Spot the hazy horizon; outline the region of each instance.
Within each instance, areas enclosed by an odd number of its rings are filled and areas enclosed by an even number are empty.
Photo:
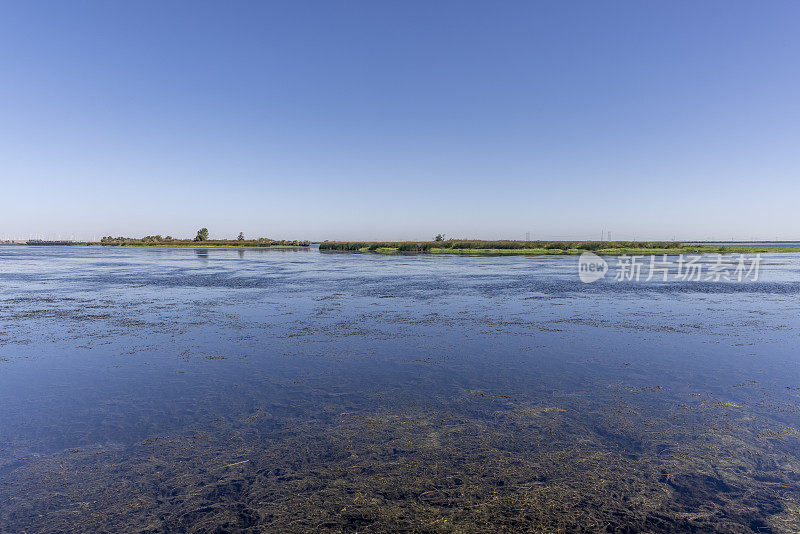
[[[800,63],[799,4],[790,2],[550,3],[509,2],[295,3],[134,2],[130,3],[7,2],[0,6],[0,117],[0,176],[3,206],[0,216],[0,239],[98,239],[104,235],[193,237],[199,227],[208,227],[211,238],[258,237],[324,240],[430,240],[436,233],[465,238],[596,240],[602,235],[617,240],[794,240],[800,238],[800,212],[794,207],[800,192]]]

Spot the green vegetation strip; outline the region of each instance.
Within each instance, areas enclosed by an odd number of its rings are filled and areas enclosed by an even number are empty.
[[[677,242],[624,242],[592,241],[587,242],[569,241],[565,242],[533,241],[491,241],[469,240],[447,240],[426,242],[327,242],[320,244],[320,251],[374,252],[379,253],[419,253],[442,254],[492,254],[497,255],[510,254],[548,255],[579,254],[590,251],[601,255],[644,254],[667,254],[671,255],[705,253],[742,254],[788,252],[800,252],[800,247],[772,246],[711,246],[687,245]]]
[[[165,238],[158,236],[148,236],[144,238],[106,237],[98,242],[76,242],[71,244],[86,246],[117,246],[140,247],[258,247],[285,246],[295,246],[308,247],[311,242],[298,240],[275,240],[267,238],[261,238],[253,240],[196,240]]]

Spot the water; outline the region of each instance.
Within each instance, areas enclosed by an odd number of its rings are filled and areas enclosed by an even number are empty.
[[[758,283],[579,283],[575,257],[386,256],[371,254],[321,253],[314,249],[199,249],[40,247],[0,246],[0,532],[107,531],[186,532],[288,530],[468,532],[494,530],[791,532],[800,529],[799,395],[800,254],[766,254]]]

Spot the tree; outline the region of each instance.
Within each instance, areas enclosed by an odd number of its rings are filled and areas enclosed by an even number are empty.
[[[196,236],[193,240],[197,242],[204,241],[208,240],[208,233],[209,235],[208,229],[204,227],[199,230],[198,231]]]
[[[237,238],[238,241],[244,241],[244,236],[243,232],[240,232]]]
[[[439,242],[443,241],[444,240],[444,236],[441,234],[437,234],[434,239],[434,241]]]

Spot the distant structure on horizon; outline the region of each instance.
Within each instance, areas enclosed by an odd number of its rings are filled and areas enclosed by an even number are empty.
[[[67,246],[72,244],[72,241],[48,241],[36,239],[26,241],[26,245],[47,246]]]

